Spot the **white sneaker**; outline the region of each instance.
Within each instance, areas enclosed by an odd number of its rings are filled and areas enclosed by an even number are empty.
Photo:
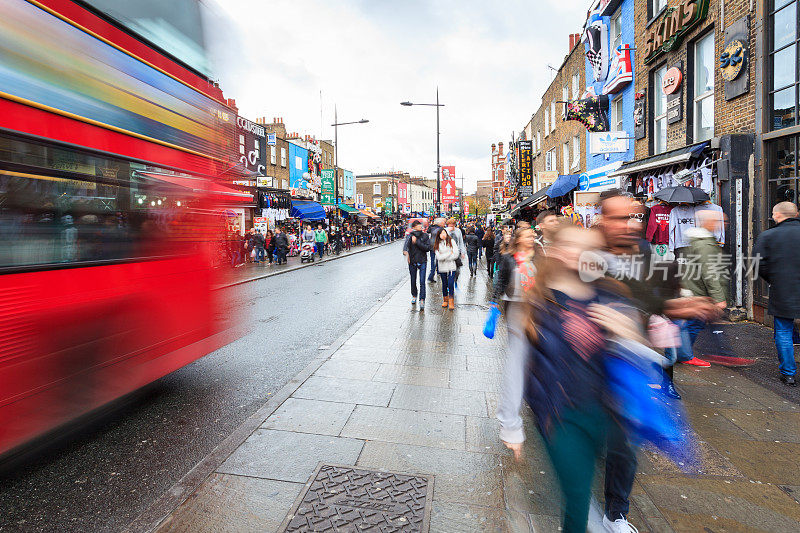
[[[603,524],[607,532],[612,533],[639,533],[637,528],[628,522],[626,518],[622,517],[612,522],[605,514],[603,517]]]
[[[589,513],[587,523],[587,533],[605,533],[606,530],[603,521],[604,516],[603,511],[596,499],[592,496],[590,503]]]

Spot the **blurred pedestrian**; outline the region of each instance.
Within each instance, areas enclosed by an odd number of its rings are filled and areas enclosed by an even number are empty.
[[[559,225],[559,220],[556,214],[552,211],[547,210],[539,213],[536,218],[537,229],[542,233],[536,240],[535,247],[535,253],[538,258],[542,258],[546,256],[546,250],[552,240],[553,233]]]
[[[583,281],[579,267],[582,254],[598,250],[603,243],[598,234],[570,225],[564,225],[554,232],[547,257],[539,263],[535,283],[526,294],[525,316],[517,328],[524,333],[524,342],[512,345],[522,353],[509,354],[503,380],[503,386],[498,414],[501,438],[517,459],[521,457],[524,434],[519,409],[523,396],[532,409],[547,452],[561,487],[563,512],[562,531],[570,533],[585,533],[587,524],[595,465],[602,456],[607,441],[624,438],[619,425],[612,423],[612,414],[606,401],[608,385],[603,366],[609,338],[642,342],[641,326],[631,305],[622,295],[624,286],[603,280],[593,282]],[[609,531],[626,531],[613,524],[604,523]]]
[[[430,236],[430,242],[435,243],[439,232],[444,228],[444,219],[440,218],[436,218],[433,223],[429,225],[428,232]],[[437,272],[437,266],[435,253],[431,249],[430,256],[430,271],[428,277],[428,282],[435,283],[435,276]]]
[[[495,238],[494,233],[491,227],[488,227],[485,232],[482,240],[481,245],[485,250],[485,254],[487,269],[487,274],[490,280],[492,279],[494,266],[494,240]]]
[[[266,254],[269,264],[272,265],[273,263],[275,251],[275,243],[274,234],[272,230],[268,230],[266,234]]]
[[[800,278],[797,274],[797,261],[800,256],[800,220],[797,206],[791,202],[782,202],[775,205],[772,210],[772,218],[776,226],[761,233],[757,239],[754,249],[754,256],[759,258],[759,274],[769,285],[769,294],[768,313],[773,316],[774,340],[778,354],[780,379],[786,386],[796,386],[796,367],[793,342],[794,320],[800,317]]]
[[[478,251],[481,249],[481,242],[473,228],[468,228],[465,240],[465,245],[467,253],[469,270],[470,270],[471,276],[475,276],[477,272]]]
[[[451,234],[447,231],[442,230],[438,232],[433,247],[436,257],[437,266],[442,283],[443,301],[442,307],[449,307],[451,310],[455,308],[454,296],[455,284],[456,262],[459,258],[460,253],[458,247],[453,240]]]
[[[287,235],[280,227],[276,227],[274,241],[275,239],[275,247],[276,261],[277,265],[285,264],[287,260],[286,258],[289,250],[289,240]]]
[[[463,265],[463,261],[467,256],[466,248],[462,231],[457,226],[457,220],[454,218],[449,218],[446,223],[446,230],[450,235],[459,252],[459,256],[456,261],[456,266],[454,283],[458,283],[459,270]]]
[[[481,244],[478,248],[478,260],[480,260],[483,254],[483,249],[484,247],[482,242],[485,234],[485,231],[479,222],[475,227],[475,234],[478,238]]]
[[[322,224],[320,222],[316,231],[314,232],[315,236],[315,245],[320,258],[321,259],[325,251],[326,246],[328,242],[328,235]]]
[[[264,261],[265,257],[266,244],[266,240],[264,236],[260,230],[256,230],[254,234],[253,240],[256,254],[254,263],[259,264]]]

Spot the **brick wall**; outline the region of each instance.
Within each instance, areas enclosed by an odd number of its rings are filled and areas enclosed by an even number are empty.
[[[695,40],[706,35],[708,31],[713,31],[715,36],[715,75],[714,79],[715,127],[714,136],[736,133],[751,132],[755,131],[755,26],[754,22],[755,8],[750,12],[751,0],[725,0],[724,5],[724,22],[720,17],[720,0],[711,0],[706,19],[690,32],[684,36],[677,49],[665,54],[649,65],[644,64],[645,37],[648,24],[648,2],[636,0],[634,10],[634,17],[636,30],[635,79],[637,93],[643,89],[647,89],[647,136],[643,139],[635,141],[635,155],[638,160],[652,154],[653,122],[653,91],[661,91],[661,87],[650,87],[651,73],[663,65],[669,67],[683,61],[683,81],[682,85],[683,119],[667,126],[667,151],[682,147],[694,142],[692,130],[687,132],[688,120],[692,113],[692,101],[688,101],[694,79],[689,67],[689,57],[693,54]],[[724,46],[725,28],[747,14],[751,15],[750,28],[748,68],[750,79],[750,92],[730,101],[725,101],[724,86],[717,60]],[[678,5],[679,0],[668,0],[668,6]],[[658,16],[652,23],[658,24]]]

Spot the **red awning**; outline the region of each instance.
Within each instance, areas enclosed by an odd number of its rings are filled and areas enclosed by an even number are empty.
[[[196,194],[201,195],[216,203],[231,204],[253,204],[255,201],[252,194],[236,190],[217,183],[211,180],[197,177],[181,176],[149,172],[137,172],[138,175],[151,179],[174,185],[191,191]]]

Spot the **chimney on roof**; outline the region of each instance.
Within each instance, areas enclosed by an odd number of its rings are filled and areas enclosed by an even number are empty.
[[[571,53],[574,48],[581,42],[581,39],[580,34],[574,33],[569,35],[569,52]]]

